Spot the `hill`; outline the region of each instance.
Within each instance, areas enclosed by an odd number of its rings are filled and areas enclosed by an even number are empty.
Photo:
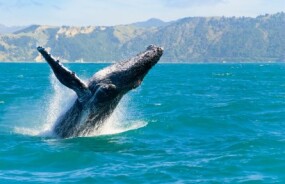
[[[41,60],[35,48],[38,45],[51,48],[53,55],[58,56],[63,60],[74,61],[111,61],[120,60],[130,56],[144,49],[150,44],[156,44],[164,47],[166,51],[161,61],[174,62],[240,62],[285,61],[285,13],[278,13],[276,14],[259,16],[255,18],[245,17],[191,17],[169,22],[165,22],[155,19],[151,19],[145,22],[140,22],[128,25],[121,25],[108,27],[100,26],[78,27],[63,26],[59,27],[53,26],[34,25],[13,33],[0,35],[0,61],[39,61]]]

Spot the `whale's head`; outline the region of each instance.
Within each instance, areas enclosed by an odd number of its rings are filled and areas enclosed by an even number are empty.
[[[135,57],[129,60],[124,61],[114,64],[99,71],[94,75],[92,79],[96,84],[100,84],[105,92],[105,94],[111,94],[111,96],[123,95],[129,91],[139,86],[148,72],[159,60],[163,53],[163,48],[153,45],[149,45],[145,51],[139,54]]]
[[[139,54],[134,58],[128,61],[120,63],[117,66],[118,70],[113,72],[110,76],[110,79],[114,85],[116,85],[117,88],[123,92],[126,92],[130,90],[138,87],[141,83],[146,75],[150,70],[159,60],[163,53],[163,49],[161,47],[153,46],[155,45],[150,45],[145,51]]]

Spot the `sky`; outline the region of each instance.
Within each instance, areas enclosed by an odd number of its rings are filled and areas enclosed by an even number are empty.
[[[72,25],[77,26],[100,25],[108,26],[112,25],[125,24],[141,21],[144,21],[151,18],[158,18],[165,21],[175,20],[186,17],[201,16],[248,16],[253,17],[267,13],[271,14],[283,11],[285,13],[285,0],[0,0],[0,24],[3,24],[7,26],[23,26],[35,24],[46,25]]]

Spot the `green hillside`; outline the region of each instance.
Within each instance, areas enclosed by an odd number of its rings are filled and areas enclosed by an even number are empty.
[[[161,61],[174,62],[244,62],[267,61],[285,61],[285,13],[278,13],[271,15],[263,15],[255,18],[241,17],[198,17],[186,18],[167,23],[154,19],[152,19],[145,23],[141,22],[136,24],[124,25],[109,27],[98,27],[94,26],[86,27],[73,27],[65,26],[59,27],[34,25],[12,34],[8,34],[0,35],[0,61],[38,61],[43,60],[39,56],[36,50],[36,46],[41,45],[52,49],[52,54],[60,57],[61,60],[70,61],[112,61],[124,59],[144,49],[150,44],[156,44],[164,47],[166,51]]]

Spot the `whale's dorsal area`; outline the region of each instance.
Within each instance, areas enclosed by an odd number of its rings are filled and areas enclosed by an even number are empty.
[[[68,111],[58,118],[53,131],[59,137],[63,138],[88,135],[93,130],[99,127],[104,121],[114,110],[125,93],[139,86],[148,72],[159,60],[163,53],[163,48],[151,45],[144,51],[134,57],[124,61],[118,62],[101,70],[96,73],[89,80],[87,84],[77,76],[75,72],[71,71],[62,65],[59,60],[54,59],[43,47],[38,47],[37,49],[45,59],[50,66],[58,80],[67,87],[75,91],[78,98]]]

